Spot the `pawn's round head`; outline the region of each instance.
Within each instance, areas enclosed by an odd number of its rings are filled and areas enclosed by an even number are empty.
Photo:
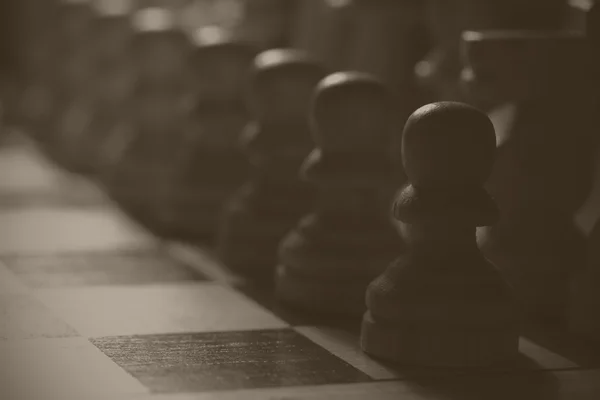
[[[410,116],[405,126],[402,141],[402,157],[405,171],[411,183],[416,187],[443,188],[453,186],[479,186],[484,184],[491,172],[493,166],[496,146],[496,141],[494,127],[487,115],[475,108],[465,104],[453,102],[440,102],[421,107]]]
[[[290,49],[273,49],[262,52],[255,58],[252,70],[252,76],[249,96],[250,102],[250,107],[261,121],[279,122],[306,123],[308,118],[310,103],[314,89],[318,83],[326,74],[325,69],[302,50]]]
[[[390,146],[393,128],[395,124],[395,103],[393,97],[383,84],[370,75],[356,72],[339,72],[326,77],[318,85],[313,99],[312,112],[313,137],[318,146],[324,150],[339,152],[351,152],[380,151]]]

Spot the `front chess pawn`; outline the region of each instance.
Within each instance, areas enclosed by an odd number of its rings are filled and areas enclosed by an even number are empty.
[[[486,115],[476,109],[460,103],[445,102],[427,105],[415,111],[406,124],[402,140],[402,155],[404,168],[410,182],[397,197],[393,208],[395,217],[404,224],[407,251],[370,285],[366,295],[368,310],[363,319],[361,345],[365,352],[377,358],[406,365],[438,367],[468,367],[492,365],[510,360],[518,354],[519,313],[510,288],[493,265],[482,256],[476,244],[476,227],[492,225],[498,217],[496,204],[482,187],[492,169],[495,152],[495,137],[493,125]]]
[[[305,311],[346,317],[359,316],[364,312],[364,292],[368,284],[392,260],[400,254],[402,247],[401,240],[389,217],[389,205],[396,181],[389,151],[392,145],[396,106],[394,99],[380,82],[369,75],[351,72],[341,72],[326,77],[317,87],[312,109],[313,133],[316,146],[304,163],[302,173],[307,180],[315,185],[317,191],[314,211],[301,220],[298,226],[285,237],[280,247],[280,262],[276,275],[276,293],[279,300],[292,307]]]

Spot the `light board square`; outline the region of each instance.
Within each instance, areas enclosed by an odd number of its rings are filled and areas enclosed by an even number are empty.
[[[83,335],[93,337],[148,334],[200,332],[284,328],[286,324],[264,309],[232,290],[214,283],[189,283],[187,284],[168,284],[137,286],[85,287],[79,288],[43,289],[36,292],[43,303],[62,317]]]

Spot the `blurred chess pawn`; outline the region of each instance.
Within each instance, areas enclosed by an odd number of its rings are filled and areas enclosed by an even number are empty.
[[[316,146],[303,164],[302,174],[317,190],[314,207],[282,241],[279,251],[279,263],[275,279],[277,299],[288,306],[310,312],[338,316],[358,316],[364,312],[364,292],[367,285],[392,260],[402,251],[402,242],[389,217],[389,203],[397,182],[389,151],[392,146],[396,106],[395,100],[382,83],[370,75],[356,72],[340,72],[326,77],[317,87],[311,113],[313,136]]]
[[[59,15],[60,8],[57,1],[37,0],[23,0],[18,2],[11,2],[15,5],[19,4],[22,18],[19,22],[21,41],[20,55],[22,62],[22,92],[19,97],[19,103],[16,107],[22,125],[30,135],[43,147],[51,142],[53,118],[58,104],[57,94],[55,89],[57,77],[61,63],[60,40],[61,25]]]
[[[254,61],[250,92],[250,107],[253,111],[254,119],[246,126],[241,139],[253,171],[251,179],[235,194],[226,207],[217,244],[219,256],[226,265],[242,274],[272,277],[277,258],[277,247],[282,238],[312,206],[313,196],[312,187],[298,177],[298,170],[313,146],[309,127],[308,112],[313,91],[319,81],[326,75],[325,69],[300,50],[276,49],[260,53]]]
[[[94,13],[91,0],[61,0],[59,5],[60,27],[59,47],[60,51],[60,64],[56,84],[54,88],[57,98],[57,102],[52,129],[52,142],[48,149],[53,159],[67,169],[77,172],[77,168],[74,153],[72,146],[80,140],[89,124],[92,113],[92,82],[93,60],[92,33],[91,29]]]
[[[134,34],[132,46],[132,56],[135,79],[129,109],[123,114],[124,118],[111,134],[114,138],[121,137],[120,145],[113,148],[116,153],[105,179],[109,194],[134,217],[161,235],[164,229],[158,218],[158,211],[164,202],[166,193],[170,188],[173,173],[180,150],[184,143],[185,132],[191,111],[190,100],[193,95],[193,81],[189,63],[191,46],[188,38],[177,24],[176,16],[167,8],[147,8],[136,11],[133,16]]]
[[[226,201],[247,178],[249,166],[238,143],[238,137],[250,118],[244,101],[249,69],[257,52],[254,46],[232,36],[230,32],[216,27],[203,27],[193,34],[193,46],[190,65],[194,77],[187,83],[194,87],[194,98],[186,124],[184,139],[173,165],[172,173],[156,212],[156,216],[166,228],[170,236],[193,242],[212,241],[217,231],[221,211]]]
[[[123,114],[128,111],[128,102],[131,98],[134,78],[131,54],[134,31],[131,17],[134,11],[134,0],[95,0],[93,4],[94,16],[91,22],[90,31],[91,39],[89,45],[93,50],[92,55],[92,70],[90,74],[90,117],[81,134],[71,138],[69,144],[71,162],[79,172],[95,174],[100,174],[104,165],[106,144],[119,121],[127,117]]]

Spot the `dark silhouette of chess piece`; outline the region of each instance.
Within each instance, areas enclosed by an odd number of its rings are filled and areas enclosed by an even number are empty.
[[[253,66],[250,94],[254,118],[246,127],[241,137],[242,144],[253,170],[250,180],[230,200],[225,210],[217,244],[217,249],[220,259],[229,267],[244,274],[271,278],[277,261],[277,249],[280,241],[312,207],[313,189],[310,184],[300,179],[298,172],[302,163],[313,147],[308,118],[308,112],[314,88],[326,74],[323,68],[302,51],[289,49],[275,49],[258,54]]]
[[[478,97],[489,99],[499,104],[508,104],[514,106],[514,115],[497,133],[497,160],[486,186],[502,210],[500,220],[494,226],[483,230],[480,243],[485,255],[493,261],[511,283],[530,316],[563,324],[568,300],[568,285],[574,273],[584,266],[585,243],[583,235],[574,223],[574,217],[591,192],[596,136],[595,107],[590,82],[590,65],[587,58],[585,37],[579,33],[523,31],[481,31],[465,35],[465,54],[476,77],[471,88]]]
[[[383,85],[369,74],[342,72],[328,76],[318,85],[312,109],[313,133],[316,147],[307,158],[302,169],[303,176],[317,187],[315,211],[302,219],[297,227],[286,236],[280,247],[280,262],[276,275],[276,293],[279,300],[289,306],[311,312],[345,316],[358,316],[364,311],[364,291],[367,285],[402,249],[400,238],[389,217],[389,202],[397,181],[389,154],[393,139],[395,102]]]
[[[519,322],[518,313],[511,289],[494,266],[483,257],[476,244],[476,227],[493,224],[499,215],[496,205],[483,187],[492,169],[495,151],[494,128],[487,116],[476,109],[460,103],[442,102],[424,106],[413,113],[405,126],[402,142],[402,159],[409,182],[396,199],[393,208],[394,216],[404,224],[407,249],[384,273],[370,284],[367,290],[367,311],[363,320],[361,343],[365,352],[377,358],[408,365],[451,367],[484,366],[506,361],[518,355]]]

